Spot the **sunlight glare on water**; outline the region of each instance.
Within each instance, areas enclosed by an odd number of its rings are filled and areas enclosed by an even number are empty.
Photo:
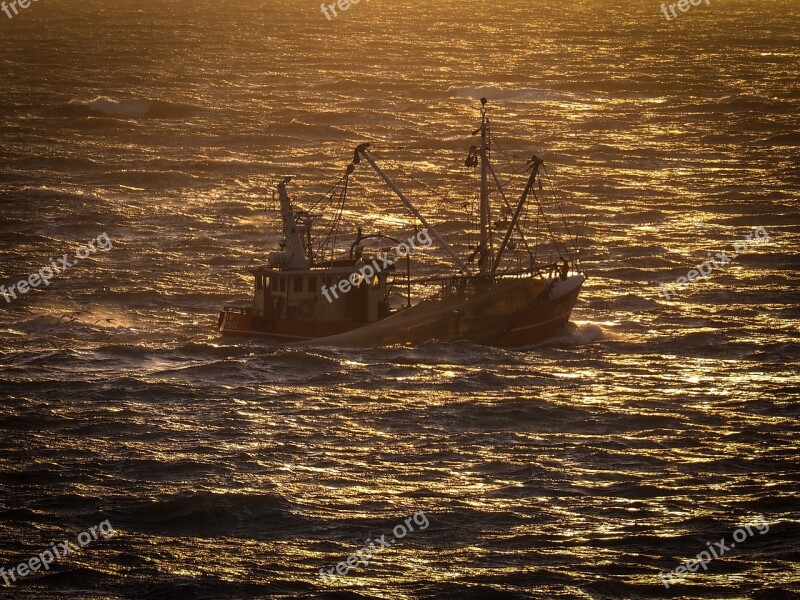
[[[328,22],[317,3],[40,0],[8,20],[1,14],[0,284],[10,285],[106,231],[114,246],[10,304],[0,300],[0,565],[6,569],[108,518],[117,532],[0,593],[8,598],[292,598],[351,592],[370,598],[794,598],[798,596],[798,241],[798,2],[711,1],[667,22],[656,2],[362,1]],[[342,176],[356,145],[368,141],[387,169],[462,255],[469,253],[478,191],[463,163],[479,122],[479,98],[488,97],[499,177],[519,195],[530,156],[542,157],[589,274],[565,336],[514,352],[459,342],[363,349],[274,347],[258,341],[221,338],[215,329],[219,309],[253,293],[247,265],[280,243],[274,187],[288,175],[294,201],[309,208]],[[358,168],[344,213],[343,244],[358,225],[406,240],[419,227],[374,174]],[[761,515],[770,526],[667,589],[658,578]],[[320,576],[419,511],[430,521],[330,583]],[[667,300],[658,291],[720,251],[730,253],[758,227],[770,236]],[[415,254],[426,274],[448,259],[434,248]]]

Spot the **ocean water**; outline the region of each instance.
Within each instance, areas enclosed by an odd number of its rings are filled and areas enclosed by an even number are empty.
[[[798,480],[800,395],[798,150],[800,5],[797,1],[710,0],[667,22],[656,1],[363,1],[328,21],[316,2],[38,0],[9,19],[0,11],[0,281],[6,288],[98,237],[110,243],[39,288],[0,306],[0,564],[5,571],[106,521],[116,532],[0,589],[1,598],[203,599],[254,598],[800,598]],[[588,278],[566,335],[531,349],[499,350],[461,343],[351,350],[281,348],[217,336],[217,310],[251,293],[244,267],[278,242],[271,189],[285,175],[297,202],[311,204],[342,174],[356,144],[366,142],[462,252],[475,193],[459,168],[471,143],[481,96],[489,98],[498,167],[508,175],[534,153],[544,159],[579,243]],[[369,173],[358,171],[346,223],[403,232],[411,221]],[[722,251],[739,256],[666,299],[659,289]],[[722,540],[730,549],[667,588],[658,578]],[[369,542],[375,556],[334,579],[320,577]],[[444,259],[432,251],[420,257],[426,269]],[[404,522],[415,529],[401,538],[394,533]]]

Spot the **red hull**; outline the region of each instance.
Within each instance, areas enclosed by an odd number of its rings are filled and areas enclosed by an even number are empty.
[[[280,343],[290,343],[322,338],[348,332],[363,326],[363,324],[350,322],[336,323],[330,323],[283,319],[257,322],[250,314],[240,312],[222,311],[220,315],[220,332],[225,335],[244,337],[257,337]]]
[[[320,340],[357,330],[365,326],[365,323],[347,322],[336,322],[332,323],[291,319],[257,319],[244,310],[234,310],[228,309],[220,313],[219,329],[222,334],[235,336],[256,337],[283,344]],[[519,347],[532,345],[563,333],[581,288],[578,284],[574,289],[554,299],[535,302],[530,309],[526,309],[520,318],[516,312],[513,316],[513,325],[500,325],[509,321],[507,317],[496,321],[499,332],[497,336],[482,336],[482,343],[499,347]],[[431,328],[431,337],[440,337],[433,334],[435,329]]]
[[[559,335],[564,332],[580,290],[580,287],[573,292],[561,298],[550,300],[536,304],[529,315],[508,332],[491,341],[490,345],[500,347],[521,347],[538,343]]]

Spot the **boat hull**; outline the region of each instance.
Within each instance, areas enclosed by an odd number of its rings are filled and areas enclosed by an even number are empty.
[[[280,344],[313,343],[320,345],[343,346],[376,346],[403,343],[421,343],[435,339],[442,341],[464,339],[477,343],[501,347],[520,347],[535,344],[564,332],[584,280],[583,276],[574,276],[552,286],[549,294],[542,294],[541,282],[534,280],[519,280],[496,286],[469,299],[457,298],[425,302],[374,323],[343,322],[333,323],[287,319],[259,319],[242,309],[226,309],[220,313],[219,330],[224,335],[262,338]]]
[[[528,314],[523,316],[510,330],[488,341],[489,345],[500,347],[522,347],[539,343],[563,334],[565,331],[575,304],[579,295],[584,278],[580,277],[569,283],[563,293],[551,299],[539,302],[532,306]]]
[[[229,336],[263,338],[276,343],[292,343],[334,336],[363,327],[363,323],[342,322],[338,323],[329,323],[280,318],[271,320],[267,319],[259,319],[244,311],[227,309],[220,312],[219,321],[219,331],[224,335]]]

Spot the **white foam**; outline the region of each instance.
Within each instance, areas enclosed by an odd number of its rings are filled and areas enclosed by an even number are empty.
[[[87,104],[87,107],[94,112],[115,116],[138,118],[143,118],[148,114],[152,107],[152,102],[145,100],[123,100],[119,101],[103,97],[99,97]]]

